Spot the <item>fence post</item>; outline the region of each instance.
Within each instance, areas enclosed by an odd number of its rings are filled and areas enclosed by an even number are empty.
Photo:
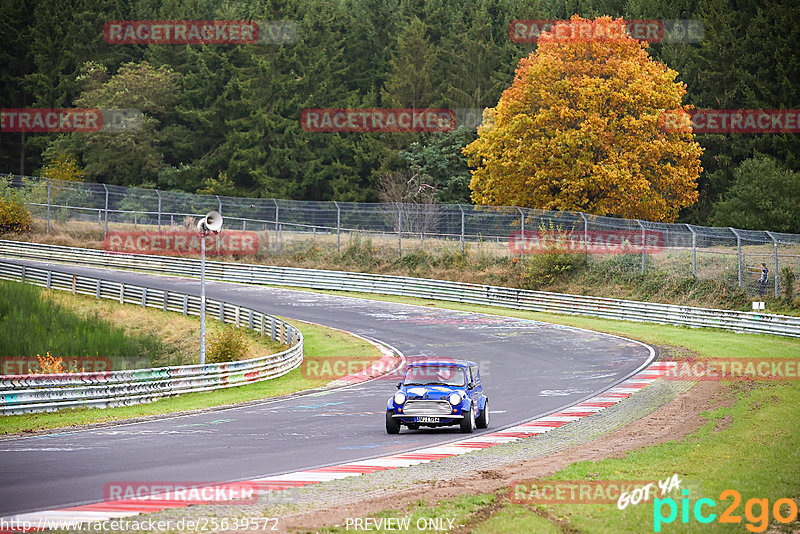
[[[278,248],[279,230],[278,232],[279,224],[279,206],[276,199],[272,199],[275,206],[275,225],[274,248],[274,252],[276,253],[278,252]]]
[[[778,268],[779,270],[778,249],[778,241],[770,230],[765,233],[770,236],[773,241],[774,245],[774,296],[777,297],[779,293]]]
[[[104,188],[105,192],[105,214],[104,241],[106,237],[107,236],[108,224],[108,211],[109,193],[106,184],[102,184]]]
[[[738,286],[742,288],[742,263],[741,242],[741,238],[739,234],[735,228],[729,227],[729,229],[733,232],[736,237],[737,241],[737,252],[738,274]]]
[[[636,219],[636,223],[637,222],[641,228],[642,232],[642,242],[641,244],[642,248],[641,271],[643,273],[645,272],[646,254],[646,231],[644,226],[640,220]]]
[[[524,237],[525,229],[525,217],[524,213],[521,208],[517,207],[516,207],[521,217],[521,237],[523,241],[523,246],[519,257],[524,258],[524,245],[525,235]]]
[[[46,229],[46,233],[49,234],[50,228],[50,224],[51,202],[51,182],[49,178],[47,178],[47,216]]]
[[[461,234],[460,236],[462,255],[465,251],[465,213],[461,205],[457,204],[460,210],[461,214]]]
[[[161,235],[162,233],[161,225],[162,211],[162,200],[161,195],[159,190],[156,190],[156,191],[158,198],[158,234]]]
[[[401,205],[398,201],[397,205],[398,207],[398,252],[401,256],[402,254],[402,210]]]
[[[337,253],[340,252],[340,208],[337,201],[333,201],[337,211]]]
[[[697,279],[696,272],[696,233],[690,224],[685,224],[692,234],[692,273],[693,279]]]
[[[584,224],[584,248],[585,260],[588,265],[588,220],[583,212],[578,212],[583,220]]]

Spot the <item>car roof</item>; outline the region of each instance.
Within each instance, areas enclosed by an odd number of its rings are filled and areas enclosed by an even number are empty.
[[[455,359],[432,359],[428,360],[410,362],[407,367],[428,366],[448,366],[469,367],[479,365],[476,363],[471,361]]]

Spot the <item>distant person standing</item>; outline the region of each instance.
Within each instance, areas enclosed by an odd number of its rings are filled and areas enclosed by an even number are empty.
[[[765,263],[762,262],[761,265],[762,266],[760,279],[759,280],[759,295],[763,298],[766,292],[766,287],[768,279],[769,271]]]

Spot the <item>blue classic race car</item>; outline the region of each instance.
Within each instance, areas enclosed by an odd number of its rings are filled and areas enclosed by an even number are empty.
[[[389,434],[398,434],[402,424],[415,431],[422,426],[433,427],[459,425],[462,432],[471,433],[476,428],[487,428],[489,421],[488,399],[483,393],[478,364],[470,361],[442,359],[412,362],[406,368],[403,381],[397,384],[399,391],[387,401],[386,430]]]

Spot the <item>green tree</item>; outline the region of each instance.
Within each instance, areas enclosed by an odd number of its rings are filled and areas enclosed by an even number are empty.
[[[714,225],[735,227],[743,229],[762,230],[800,234],[800,172],[791,171],[779,165],[775,159],[764,155],[760,155],[744,161],[733,173],[733,184],[721,200],[714,203],[711,220]]]

